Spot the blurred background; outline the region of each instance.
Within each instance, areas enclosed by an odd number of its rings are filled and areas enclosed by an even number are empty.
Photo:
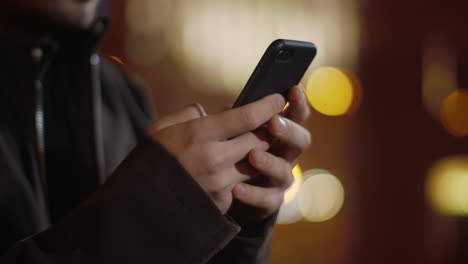
[[[442,1],[422,0],[405,1],[331,0],[115,0],[104,2],[101,12],[112,18],[112,25],[100,51],[153,90],[155,106],[161,116],[194,102],[201,102],[211,114],[233,103],[269,43],[276,38],[289,38],[314,42],[318,48],[318,55],[301,82],[307,94],[313,113],[305,125],[313,134],[313,143],[294,170],[295,182],[288,192],[281,210],[273,240],[272,263],[360,263],[468,263],[468,109],[468,35],[465,28],[468,23],[468,2],[451,0]]]

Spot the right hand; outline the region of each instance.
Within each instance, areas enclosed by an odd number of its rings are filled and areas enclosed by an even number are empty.
[[[275,115],[281,112],[285,104],[284,98],[278,94],[266,97],[256,102],[217,114],[204,117],[192,115],[198,111],[183,109],[186,114],[192,112],[183,118],[178,114],[162,118],[163,121],[154,123],[149,130],[149,135],[165,147],[168,151],[172,153],[199,184],[223,214],[227,212],[233,200],[232,189],[239,183],[252,178],[252,173],[245,171],[240,171],[236,164],[247,157],[248,153],[253,149],[267,150],[269,146],[268,142],[251,132],[270,120]],[[161,125],[161,123],[170,124],[169,126]],[[191,119],[185,123],[183,119]],[[180,121],[170,121],[171,119]]]

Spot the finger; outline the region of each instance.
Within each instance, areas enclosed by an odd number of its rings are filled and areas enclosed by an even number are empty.
[[[283,158],[293,163],[297,157],[310,146],[312,139],[310,132],[307,129],[293,121],[277,115],[272,118],[269,124],[268,129],[271,134],[281,143],[281,149],[280,153],[274,153],[279,155]]]
[[[258,176],[255,174],[251,174],[251,171],[239,171],[236,167],[232,166],[208,177],[205,177],[199,180],[202,187],[205,191],[211,193],[220,192],[231,192],[234,187],[241,182],[248,181]]]
[[[203,135],[204,139],[219,140],[226,140],[256,129],[269,120],[276,114],[280,113],[285,103],[284,98],[278,94],[273,94],[253,103],[245,105],[241,107],[229,110],[216,115],[209,116],[193,123],[197,130],[203,131]]]
[[[221,111],[227,111],[231,109],[232,109],[232,104],[224,104],[221,109],[223,110]]]
[[[226,141],[220,143],[223,149],[226,156],[226,161],[231,164],[236,163],[246,158],[248,154],[252,149],[256,148],[264,150],[268,150],[270,146],[271,136],[267,130],[263,130],[256,133],[249,132],[242,135]]]
[[[291,164],[287,161],[279,157],[273,155],[267,152],[258,149],[254,149],[249,154],[249,163],[256,169],[265,177],[268,179],[268,187],[276,187],[285,190],[292,184],[293,180],[292,169]]]
[[[267,140],[259,138],[257,134],[250,132],[228,141],[218,142],[211,142],[207,144],[203,152],[198,153],[199,161],[203,166],[202,167],[208,169],[203,173],[211,173],[211,172],[236,166],[240,161],[247,159],[249,152],[255,148],[266,151],[270,146]]]
[[[283,191],[277,188],[268,188],[256,186],[241,182],[234,187],[232,193],[234,198],[245,204],[256,208],[260,208],[266,211],[274,211],[278,209],[281,205],[283,201],[284,197]]]
[[[284,115],[287,118],[295,122],[300,124],[308,118],[310,114],[310,108],[305,94],[303,88],[295,86],[291,88],[288,97],[289,107],[285,110]]]
[[[224,189],[231,192],[235,186],[242,182],[250,182],[259,178],[260,174],[259,172],[251,167],[244,166],[241,170],[237,165],[224,170],[221,174],[218,174],[218,180],[211,181],[212,183],[218,183],[223,186],[225,186]]]
[[[153,131],[158,131],[170,126],[181,123],[198,118],[206,115],[204,108],[198,103],[190,105],[179,110],[169,115],[165,116],[161,118],[152,125],[150,129]]]

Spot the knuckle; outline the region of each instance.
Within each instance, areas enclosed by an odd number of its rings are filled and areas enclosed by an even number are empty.
[[[303,126],[297,125],[296,125],[294,130],[290,132],[291,143],[297,150],[302,151],[306,150],[311,144],[312,142],[312,136],[310,132],[305,128]]]
[[[305,132],[304,149],[308,148],[311,145],[312,141],[312,136],[310,132],[308,130],[304,129]]]
[[[250,108],[244,109],[246,110],[241,111],[241,120],[246,126],[252,130],[256,128],[260,125],[259,123],[259,119],[256,114],[254,110],[253,112]]]
[[[275,94],[271,99],[274,101],[271,104],[271,110],[276,113],[281,111],[284,107],[285,103],[285,100],[283,96],[279,94]]]
[[[253,165],[258,168],[262,168],[265,170],[271,170],[274,166],[272,165],[276,165],[269,155],[262,150],[257,148],[254,148],[251,153],[254,155],[253,159],[254,164]]]
[[[201,139],[201,135],[198,123],[196,122],[188,122],[186,125],[185,129],[186,133],[186,144],[188,145],[192,145],[200,141]]]
[[[226,180],[225,180],[220,177],[212,177],[208,183],[207,184],[206,189],[207,187],[207,192],[211,193],[214,196],[223,196],[226,188]]]
[[[283,197],[282,193],[278,193],[276,192],[269,195],[264,196],[264,202],[263,200],[264,208],[267,209],[269,211],[275,210],[275,209],[279,208],[282,203],[283,199]]]
[[[271,207],[273,196],[271,195],[264,195],[263,197],[262,195],[262,199],[261,203],[262,207],[267,208]]]
[[[214,174],[221,163],[223,159],[223,154],[218,152],[213,146],[208,146],[203,149],[203,150],[201,154],[201,163],[203,168],[205,168],[205,172],[209,174]]]
[[[284,184],[283,188],[286,189],[290,187],[294,182],[294,176],[292,174],[292,169],[290,168],[288,168],[284,182]]]
[[[279,177],[277,180],[278,187],[283,190],[285,190],[290,186],[291,186],[294,180],[294,178],[292,174],[292,170],[290,166],[284,166],[283,173]]]

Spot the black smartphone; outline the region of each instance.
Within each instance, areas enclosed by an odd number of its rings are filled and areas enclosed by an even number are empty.
[[[277,39],[271,43],[262,57],[241,93],[234,104],[233,108],[254,102],[268,95],[276,93],[280,93],[286,98],[290,88],[299,83],[315,56],[317,51],[316,47],[313,43],[293,40]]]

